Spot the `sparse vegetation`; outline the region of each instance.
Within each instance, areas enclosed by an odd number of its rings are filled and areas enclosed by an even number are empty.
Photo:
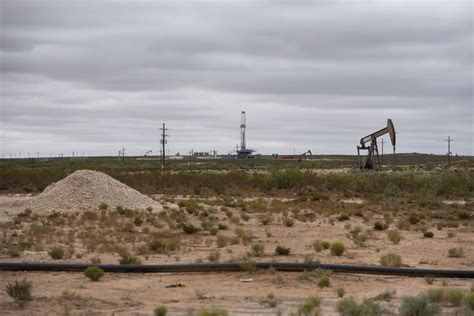
[[[217,250],[213,250],[209,253],[208,258],[210,262],[218,262],[220,258],[220,252]]]
[[[388,228],[388,225],[385,223],[378,221],[374,223],[374,225],[373,229],[376,230],[380,230],[378,231],[385,230]]]
[[[256,243],[251,246],[249,251],[248,254],[249,256],[253,256],[257,257],[265,255],[264,254],[264,245],[261,243]]]
[[[403,297],[399,310],[400,316],[434,316],[440,314],[440,305],[430,302],[426,296],[420,295],[421,296]]]
[[[285,247],[281,246],[277,246],[275,250],[275,254],[281,256],[288,256],[290,253],[290,248]]]
[[[397,254],[392,253],[388,253],[388,254],[382,256],[380,260],[381,265],[388,267],[399,267],[402,265],[402,261],[401,257]]]
[[[103,202],[99,205],[99,209],[102,210],[107,210],[109,206],[104,202]]]
[[[154,310],[154,316],[166,316],[167,314],[167,308],[163,305],[159,307]]]
[[[345,293],[346,293],[344,288],[337,288],[336,291],[337,296],[340,298],[344,297]]]
[[[26,280],[27,279],[24,279],[20,281],[16,281],[13,283],[8,283],[6,286],[6,292],[10,297],[14,299],[17,304],[22,308],[23,308],[26,303],[27,302],[32,300],[32,286],[33,286],[31,282]]]
[[[199,316],[225,316],[229,315],[228,311],[225,309],[217,306],[213,306],[209,308],[207,307],[201,308],[197,313],[196,315]]]
[[[361,303],[357,303],[354,299],[350,298],[345,298],[340,300],[336,304],[336,309],[338,313],[342,316],[367,316],[365,315],[373,316],[384,315],[384,309],[379,305],[372,300],[366,299]]]
[[[329,287],[330,285],[330,280],[328,276],[324,275],[323,275],[319,278],[318,282],[318,286],[322,289],[326,287]]]
[[[56,260],[63,259],[64,257],[64,249],[58,246],[54,246],[56,247],[52,247],[48,253],[52,259]]]
[[[304,316],[319,315],[319,310],[321,302],[321,300],[316,296],[311,296],[306,299],[303,303],[298,306],[297,313],[298,316]]]
[[[464,293],[461,290],[457,289],[445,289],[443,297],[443,301],[452,306],[460,306],[462,302],[464,297]]]
[[[387,232],[387,236],[390,241],[394,244],[398,244],[401,240],[402,238],[400,232],[396,230],[388,230]]]
[[[448,250],[448,257],[453,258],[460,258],[464,257],[464,249],[462,247],[458,247],[456,248],[452,248]]]
[[[272,308],[276,307],[277,305],[281,303],[281,302],[273,293],[269,293],[265,298],[260,301],[261,304]]]
[[[332,243],[330,247],[331,254],[335,256],[341,256],[345,251],[345,247],[343,243],[341,242],[334,242],[336,243]]]
[[[86,268],[84,272],[85,276],[92,280],[93,281],[97,281],[104,276],[104,271],[100,268],[96,266],[91,266],[87,268]]]
[[[423,234],[424,237],[427,238],[433,238],[434,234],[432,231],[425,231]]]
[[[240,263],[240,267],[243,271],[248,272],[252,272],[256,271],[256,262],[250,259],[246,259],[248,260],[245,260]]]

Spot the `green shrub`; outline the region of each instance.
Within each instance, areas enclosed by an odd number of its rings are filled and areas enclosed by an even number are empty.
[[[336,256],[340,256],[344,253],[345,249],[345,247],[343,243],[339,242],[334,242],[336,243],[332,243],[330,247],[331,254]]]
[[[270,214],[262,214],[264,215],[259,216],[259,220],[263,225],[267,225],[273,222],[274,219],[272,215]]]
[[[20,257],[21,253],[21,249],[20,247],[15,245],[16,246],[10,246],[7,251],[7,254],[11,257]]]
[[[275,186],[279,189],[289,189],[294,187],[298,184],[302,185],[303,174],[301,171],[294,169],[287,169],[289,170],[280,171],[276,171],[271,173],[271,178]]]
[[[247,221],[251,218],[250,217],[247,213],[242,213],[240,216],[242,220]]]
[[[303,303],[298,306],[297,313],[298,316],[303,316],[318,315],[318,312],[321,302],[319,298],[315,296],[311,296],[313,297],[308,297]]]
[[[167,308],[163,305],[159,307],[154,310],[154,316],[166,316],[167,312]]]
[[[322,289],[326,287],[329,287],[330,285],[330,280],[328,276],[324,275],[320,277],[318,281],[318,286]]]
[[[217,236],[216,242],[217,246],[217,247],[221,248],[225,247],[228,243],[228,238],[224,236]]]
[[[373,229],[376,230],[380,230],[378,231],[385,230],[389,227],[388,226],[386,223],[383,223],[379,221],[378,221],[374,223],[374,225]]]
[[[440,314],[440,306],[437,304],[429,302],[428,298],[425,296],[414,296],[408,297],[403,298],[399,309],[400,316],[434,316]]]
[[[101,210],[105,210],[108,209],[109,205],[104,202],[103,202],[99,205],[99,209]]]
[[[290,248],[288,248],[281,246],[277,246],[275,250],[275,254],[281,256],[288,256],[290,253]]]
[[[253,256],[257,257],[265,255],[264,254],[264,245],[261,243],[257,243],[252,245],[248,254],[250,255],[248,256]]]
[[[225,309],[217,306],[213,306],[210,308],[205,308],[207,307],[202,308],[198,311],[196,315],[199,316],[225,316],[229,315],[228,311]]]
[[[346,316],[357,316],[361,315],[362,316],[359,305],[357,303],[354,299],[350,298],[346,298],[339,300],[336,304],[336,311],[341,315]]]
[[[427,238],[433,238],[434,234],[432,231],[425,231],[423,234],[424,237]]]
[[[337,287],[336,292],[338,296],[338,297],[342,298],[345,294],[345,289],[343,288],[338,288]]]
[[[281,303],[281,301],[272,293],[270,293],[263,299],[259,302],[263,305],[265,305],[272,308],[276,307],[277,305]]]
[[[443,299],[445,292],[445,290],[441,288],[436,288],[438,289],[430,289],[426,292],[426,296],[429,301],[433,303],[440,303],[444,300]]]
[[[101,259],[98,257],[91,257],[90,260],[91,263],[94,264],[99,264],[101,263]]]
[[[314,250],[317,252],[321,252],[324,249],[321,243],[321,241],[317,240],[315,241],[314,241],[312,245]]]
[[[154,252],[160,253],[164,253],[166,248],[166,243],[158,239],[156,239],[148,243],[148,245],[150,250]]]
[[[375,301],[379,301],[381,300],[386,301],[390,301],[395,297],[396,291],[393,290],[393,291],[387,289],[383,292],[379,294],[372,299]]]
[[[27,301],[31,301],[32,299],[32,294],[31,296],[32,288],[32,284],[31,282],[26,280],[26,279],[21,280],[23,281],[15,281],[15,283],[8,283],[6,287],[6,292],[10,297],[14,299],[17,304],[21,307],[24,307]]]
[[[402,260],[400,256],[396,254],[392,253],[388,253],[390,254],[383,255],[380,260],[380,262],[383,266],[390,267],[400,267],[402,264]]]
[[[294,220],[292,218],[286,217],[285,217],[283,221],[284,225],[287,227],[292,227],[294,224]]]
[[[444,294],[443,299],[443,301],[451,305],[456,306],[460,306],[462,302],[464,297],[464,293],[460,290],[456,289],[447,289]]]
[[[470,315],[474,314],[474,292],[469,292],[471,293],[467,293],[464,297],[463,304],[464,304],[465,314],[467,315],[472,314]]]
[[[415,225],[419,223],[421,219],[421,216],[416,213],[411,213],[408,218],[408,222],[413,225]]]
[[[194,226],[195,225],[189,224],[182,224],[182,228],[184,233],[187,234],[193,234],[199,231],[199,228]]]
[[[219,227],[217,226],[211,226],[209,229],[210,234],[213,235],[217,235],[217,234],[219,231]]]
[[[86,268],[84,272],[85,276],[92,280],[93,281],[97,281],[104,275],[104,271],[100,268],[96,266],[91,266],[87,268]]]
[[[214,250],[210,252],[208,258],[210,262],[218,262],[220,258],[220,252],[216,250]]]
[[[57,247],[52,247],[48,253],[52,259],[56,260],[61,259],[64,257],[64,251],[62,247],[56,246]]]
[[[359,304],[354,299],[350,298],[345,298],[340,300],[336,304],[336,309],[340,315],[345,316],[372,316],[383,315],[384,311],[381,306],[373,302],[373,300],[367,299],[363,300],[363,302]]]
[[[124,255],[119,259],[119,263],[123,265],[134,264],[141,264],[141,260],[137,257],[132,255]]]
[[[458,247],[456,248],[452,248],[448,250],[448,257],[453,258],[462,258],[464,255],[464,251],[462,247]]]
[[[401,234],[396,230],[388,230],[387,232],[387,236],[390,241],[394,244],[398,244],[401,240]]]
[[[252,272],[256,271],[256,262],[250,259],[246,259],[248,260],[245,260],[240,263],[240,267],[243,271],[248,272]]]

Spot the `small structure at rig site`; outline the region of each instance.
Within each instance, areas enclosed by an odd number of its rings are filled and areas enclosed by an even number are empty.
[[[395,162],[395,156],[396,134],[394,126],[391,119],[387,119],[387,127],[361,138],[360,143],[360,147],[358,144],[357,148],[359,160],[359,165],[360,169],[380,169],[381,167],[378,148],[377,143],[377,138],[382,136],[388,133],[393,146],[394,164]],[[361,159],[360,150],[367,150],[367,155]]]
[[[240,127],[241,131],[241,140],[240,149],[237,149],[237,157],[240,158],[254,158],[254,157],[253,153],[257,150],[252,149],[248,149],[246,146],[246,115],[245,111],[241,111],[241,123]]]

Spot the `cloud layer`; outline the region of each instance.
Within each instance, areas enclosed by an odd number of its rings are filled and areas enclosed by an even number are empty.
[[[0,53],[1,155],[36,153],[55,155],[59,153],[114,154],[124,145],[128,154],[140,154],[150,149],[158,151],[158,129],[163,121],[170,127],[169,149],[171,153],[217,149],[221,154],[231,151],[239,141],[240,110],[247,110],[249,146],[261,153],[303,152],[310,148],[315,153],[354,153],[359,138],[384,126],[387,116],[394,120],[398,134],[398,151],[442,153],[447,152],[444,140],[448,135],[454,138],[453,152],[473,155],[473,66],[472,62],[473,10],[471,1],[158,1],[47,1],[2,0],[1,5]]]

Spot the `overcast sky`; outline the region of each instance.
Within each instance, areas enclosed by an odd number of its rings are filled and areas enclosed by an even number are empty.
[[[452,153],[473,155],[473,6],[471,1],[394,1],[321,0],[317,1],[224,1],[83,1],[0,0],[1,8],[0,53],[1,155],[52,155],[78,153],[88,155],[115,154],[124,145],[127,154],[159,153],[159,126],[165,122],[169,128],[169,153],[216,150],[220,153],[229,153],[239,141],[240,110],[247,111],[248,146],[263,154],[303,152],[309,149],[315,154],[354,154],[360,138],[385,126],[387,117],[393,119],[397,133],[397,152],[447,153],[447,136],[454,138]]]

